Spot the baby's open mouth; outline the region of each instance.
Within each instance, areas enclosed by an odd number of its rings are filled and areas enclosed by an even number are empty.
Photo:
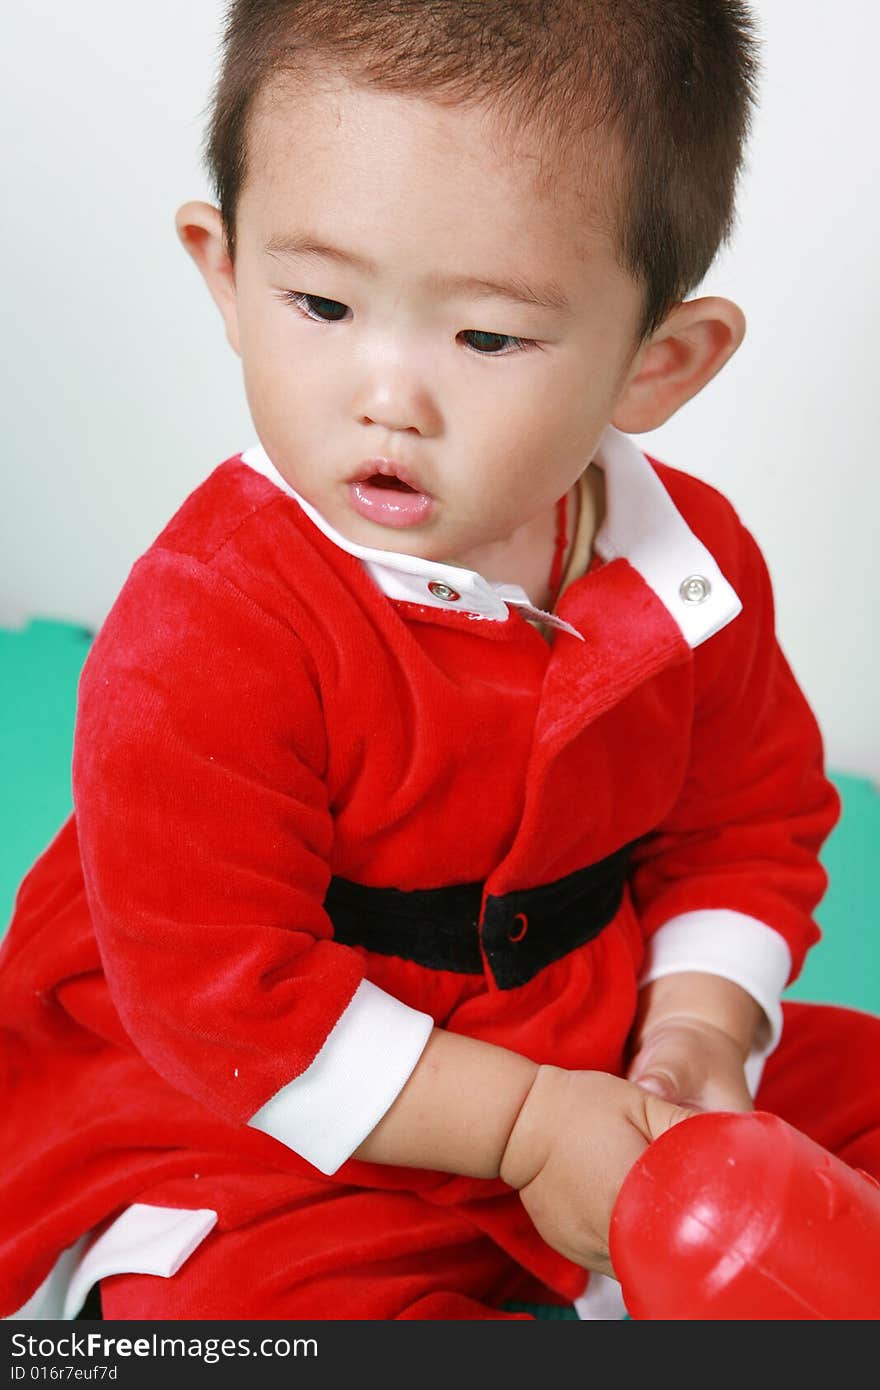
[[[366,484],[371,487],[402,491],[407,492],[416,492],[417,490],[402,480],[396,477],[383,475],[378,473],[372,475],[365,480]]]
[[[434,500],[431,495],[393,473],[376,471],[351,482],[349,486],[349,498],[354,510],[378,525],[395,528],[419,525],[428,519],[434,507]]]

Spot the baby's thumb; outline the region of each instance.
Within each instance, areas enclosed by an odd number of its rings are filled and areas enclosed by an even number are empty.
[[[628,1079],[636,1084],[643,1090],[672,1103],[689,1103],[698,1093],[698,1079],[694,1071],[694,1060],[692,1054],[683,1046],[679,1037],[674,1033],[670,1036],[662,1035],[649,1039],[635,1058],[628,1074]]]
[[[668,1071],[659,1070],[647,1070],[639,1074],[634,1071],[630,1072],[629,1079],[638,1085],[642,1089],[671,1102],[680,1094],[680,1088],[675,1079]]]

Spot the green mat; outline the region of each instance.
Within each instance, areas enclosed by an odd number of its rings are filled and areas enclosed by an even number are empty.
[[[60,622],[37,620],[21,631],[0,631],[0,764],[4,771],[2,838],[0,842],[0,935],[8,923],[19,881],[53,836],[71,808],[70,767],[77,680],[92,637],[86,630]],[[870,782],[850,776],[833,774],[843,800],[843,816],[822,853],[832,884],[817,914],[825,936],[809,956],[803,974],[788,993],[789,997],[842,1004],[880,1014],[880,881],[876,869],[880,836],[880,796]]]

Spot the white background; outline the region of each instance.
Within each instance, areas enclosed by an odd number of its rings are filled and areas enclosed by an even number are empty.
[[[157,0],[145,7],[104,0],[30,0],[5,16],[0,77],[0,116],[8,135],[2,187],[4,502],[0,516],[0,626],[44,615],[98,627],[131,566],[185,496],[218,462],[254,441],[236,358],[224,340],[219,317],[173,231],[173,212],[187,197],[209,197],[199,152],[224,17],[220,0]],[[876,54],[880,41],[880,8],[863,0],[756,0],[766,63],[735,238],[702,288],[737,299],[750,321],[746,345],[718,379],[672,423],[641,441],[651,451],[723,488],[762,544],[774,575],[782,643],[820,718],[832,767],[880,777],[877,563],[880,490],[875,454],[878,421],[878,112]]]

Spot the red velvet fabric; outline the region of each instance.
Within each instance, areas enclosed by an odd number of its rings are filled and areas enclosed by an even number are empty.
[[[214,1208],[231,1223],[252,1184],[281,1184],[285,1201],[316,1202],[337,1184],[420,1194],[425,1202],[457,1212],[564,1297],[579,1293],[584,1274],[543,1245],[504,1184],[349,1162],[331,1179],[245,1122],[275,1093],[310,1064],[364,976],[447,1027],[565,1066],[620,1070],[647,936],[672,916],[696,908],[732,908],[766,922],[789,942],[796,972],[817,932],[811,915],[826,882],[816,854],[838,811],[835,793],[823,775],[819,731],[774,639],[770,586],[760,554],[728,503],[706,485],[658,465],[661,481],[745,603],[741,616],[691,654],[670,614],[627,560],[610,561],[567,588],[558,610],[587,640],[557,632],[551,647],[515,612],[503,623],[387,600],[358,562],[322,535],[288,496],[233,457],[195,491],[132,571],[92,648],[80,682],[73,769],[74,813],[23,882],[0,962],[0,996],[5,1074],[0,1119],[5,1174],[0,1192],[0,1314],[16,1309],[40,1283],[63,1247],[132,1201]],[[336,943],[322,902],[331,874],[375,886],[415,890],[483,879],[490,894],[549,883],[642,836],[636,869],[617,918],[600,936],[514,991],[499,991],[490,979],[436,971]]]
[[[283,1205],[273,1193],[254,1194],[254,1208],[241,1214],[239,1225],[211,1234],[173,1280],[135,1274],[116,1276],[101,1283],[104,1317],[128,1319],[362,1319],[487,1320],[528,1316],[502,1308],[505,1303],[545,1306],[556,1302],[551,1291],[528,1279],[512,1259],[455,1212],[429,1207],[412,1193],[376,1193],[339,1186],[321,1203]],[[880,1116],[875,1079],[880,1071],[880,1019],[848,1009],[786,1003],[783,1041],[769,1062],[757,1098],[758,1108],[776,1113],[845,1161],[880,1179]],[[781,1243],[791,1236],[784,1223],[777,1234]],[[866,1278],[876,1280],[875,1268],[864,1270]]]

